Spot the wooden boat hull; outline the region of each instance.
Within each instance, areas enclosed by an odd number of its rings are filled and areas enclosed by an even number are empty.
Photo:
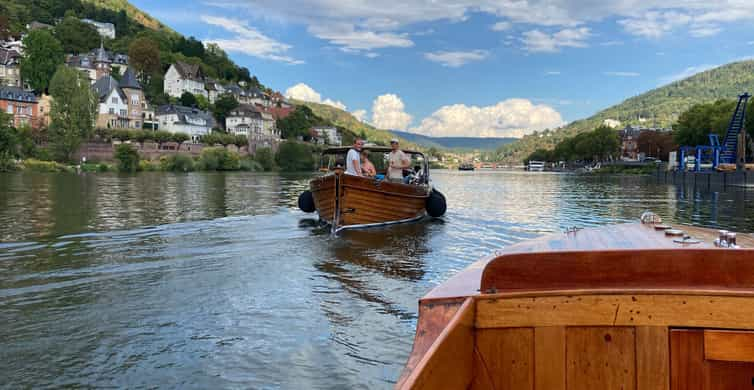
[[[698,244],[681,244],[649,225],[628,224],[548,236],[510,247],[473,265],[420,300],[419,317],[413,351],[396,388],[405,389],[728,389],[751,388],[754,369],[754,249],[717,249],[712,244],[717,232],[707,229],[682,226],[688,234],[700,240]],[[754,238],[739,234],[738,244],[746,248],[754,248]]]
[[[332,226],[332,230],[336,232],[347,229],[372,227],[413,221],[423,218],[426,214],[426,202],[432,189],[426,185],[409,185],[384,181],[380,181],[370,178],[334,173],[314,179],[310,182],[310,188],[316,209],[321,220]]]

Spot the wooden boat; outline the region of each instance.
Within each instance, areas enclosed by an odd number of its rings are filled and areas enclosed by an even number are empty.
[[[326,149],[323,153],[323,175],[310,180],[310,190],[303,193],[299,199],[299,205],[302,210],[309,212],[317,211],[321,221],[329,225],[334,233],[347,229],[366,228],[415,221],[423,218],[428,214],[433,217],[440,217],[446,212],[446,204],[445,197],[432,187],[427,160],[421,152],[405,150],[415,164],[414,169],[404,171],[405,183],[393,182],[383,179],[349,175],[344,173],[345,157],[349,149],[348,147]],[[379,169],[387,164],[383,158],[392,149],[383,147],[364,147],[371,153],[381,157],[371,159],[380,174],[386,171]]]
[[[468,163],[463,163],[459,165],[458,170],[461,171],[473,171],[475,170],[475,166],[471,163],[470,163],[466,162]]]
[[[713,246],[717,231],[683,225],[678,237],[665,234],[665,227],[648,224],[625,224],[556,234],[513,246],[476,263],[421,298],[414,348],[396,388],[403,389],[695,389],[751,389],[754,382],[754,249],[725,249]],[[753,236],[737,236],[738,246],[754,248]]]

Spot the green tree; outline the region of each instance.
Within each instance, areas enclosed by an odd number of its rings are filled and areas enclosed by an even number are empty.
[[[50,80],[56,70],[64,61],[64,54],[63,49],[59,41],[47,30],[42,29],[31,31],[23,40],[25,50],[20,62],[20,70],[22,79],[38,92],[45,92],[49,86]]]
[[[15,130],[11,125],[12,116],[4,113],[0,112],[0,172],[10,170],[13,168],[12,160],[17,157],[18,151],[18,142]]]
[[[182,106],[191,107],[197,106],[197,101],[196,97],[192,94],[188,92],[184,92],[181,96],[180,99],[180,103]]]
[[[55,37],[62,43],[65,53],[86,53],[100,45],[100,37],[95,27],[78,19],[75,15],[68,13],[61,22],[56,25],[54,31]]]
[[[193,95],[196,100],[196,105],[199,109],[203,110],[207,110],[210,108],[210,104],[208,99],[205,96],[201,95]]]
[[[93,132],[93,125],[95,121],[98,101],[91,88],[87,77],[74,69],[63,66],[59,66],[50,83],[50,92],[53,98],[51,109],[50,140],[57,159],[61,161],[70,161],[73,155],[78,149],[82,141],[90,137]]]
[[[11,29],[10,22],[7,16],[5,15],[0,15],[0,40],[6,40],[10,37],[11,33]]]
[[[162,73],[162,67],[160,57],[160,48],[158,42],[146,37],[141,37],[133,40],[129,46],[128,54],[129,56],[129,63],[138,71],[141,76],[141,81],[145,86],[153,76]]]
[[[294,139],[298,136],[302,136],[306,138],[309,136],[309,129],[313,126],[325,124],[323,120],[314,114],[310,108],[302,105],[297,107],[292,113],[285,118],[277,120],[276,125],[281,132],[282,137],[286,139]]]
[[[231,111],[239,106],[239,103],[232,94],[221,94],[215,101],[213,112],[215,118],[223,129],[225,129],[225,121],[228,115]]]
[[[118,170],[122,172],[128,172],[133,173],[138,170],[140,157],[137,150],[130,144],[122,143],[117,146],[115,152],[115,158],[118,162]]]
[[[718,135],[723,138],[731,118],[735,109],[735,101],[729,100],[718,100],[712,103],[700,104],[694,105],[680,115],[678,121],[674,127],[674,131],[675,141],[680,145],[709,145],[708,135],[713,133]]]
[[[311,171],[315,168],[314,165],[315,160],[313,155],[313,151],[309,145],[302,143],[289,141],[281,143],[276,159],[276,163],[283,171],[294,172],[302,172]]]
[[[272,171],[275,167],[275,160],[273,152],[270,148],[261,148],[256,151],[254,156],[254,160],[260,164],[264,171]]]

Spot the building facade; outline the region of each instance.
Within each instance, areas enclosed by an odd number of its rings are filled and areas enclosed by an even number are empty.
[[[204,77],[199,66],[178,61],[171,65],[164,77],[164,93],[172,97],[180,98],[183,93],[188,92],[194,95],[200,95],[209,98],[205,85]]]
[[[116,39],[116,32],[115,25],[111,23],[104,22],[100,22],[89,19],[82,19],[81,21],[88,24],[93,25],[101,37],[111,39]]]
[[[280,134],[275,125],[275,119],[270,113],[257,106],[244,104],[231,111],[226,118],[226,129],[228,133],[236,135],[245,135],[249,141],[250,152],[255,153],[257,149],[264,147],[275,148],[280,141]]]
[[[24,90],[18,87],[10,86],[0,86],[0,111],[13,116],[12,122],[14,127],[20,127],[26,125],[36,128],[40,127],[40,123],[38,119],[38,101],[36,97],[32,92]]]
[[[18,87],[22,87],[19,64],[20,58],[19,53],[14,50],[0,48],[0,85]]]
[[[157,108],[156,113],[157,122],[159,123],[159,129],[173,133],[184,133],[189,135],[194,143],[199,142],[201,136],[209,134],[215,126],[215,121],[210,113],[196,108],[174,105],[165,105]]]
[[[142,88],[136,77],[135,70],[128,68],[119,82],[108,74],[98,79],[93,86],[95,93],[99,97],[98,114],[96,126],[100,128],[142,129],[143,125],[146,102]]]
[[[318,127],[312,127],[312,135],[316,143],[321,144],[335,146],[342,146],[342,138],[337,129],[337,128],[330,126],[320,126]]]

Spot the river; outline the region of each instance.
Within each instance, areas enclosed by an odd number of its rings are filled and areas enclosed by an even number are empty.
[[[584,176],[514,172],[461,172],[433,171],[435,184],[448,197],[449,211],[445,219],[331,237],[314,218],[295,209],[296,197],[307,185],[308,177],[237,173],[144,173],[132,176],[109,174],[1,174],[0,182],[0,387],[120,387],[304,389],[313,388],[389,388],[394,384],[411,349],[417,317],[417,300],[427,291],[482,256],[513,243],[575,226],[582,227],[637,220],[642,211],[651,209],[667,220],[741,231],[754,231],[752,192],[734,188],[715,193],[657,183],[652,177]]]

